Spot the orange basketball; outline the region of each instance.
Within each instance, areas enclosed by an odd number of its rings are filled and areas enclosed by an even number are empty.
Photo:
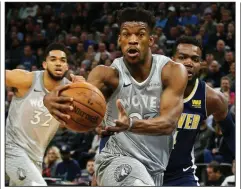
[[[72,111],[64,112],[71,116],[70,120],[66,119],[65,122],[67,123],[66,127],[74,131],[79,132],[85,132],[93,129],[99,125],[102,121],[104,117],[106,110],[106,102],[104,97],[101,91],[96,87],[86,82],[80,82],[76,83],[72,83],[68,89],[61,91],[60,95],[63,96],[73,97],[73,100],[72,105],[74,108]]]

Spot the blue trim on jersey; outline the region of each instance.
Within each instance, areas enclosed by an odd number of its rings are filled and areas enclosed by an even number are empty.
[[[173,176],[164,175],[163,186],[200,186],[199,182],[198,184],[198,179],[195,175],[194,172],[195,170],[191,168],[190,169],[182,174],[176,174]]]
[[[106,137],[102,137],[100,141],[99,152],[100,153],[105,146],[106,142],[109,140],[110,136],[104,136]]]

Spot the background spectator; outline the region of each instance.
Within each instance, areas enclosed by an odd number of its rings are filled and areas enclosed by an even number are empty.
[[[210,139],[213,133],[213,131],[209,128],[207,126],[206,122],[204,121],[202,125],[200,127],[200,131],[198,135],[197,136],[196,141],[194,146],[195,160],[196,163],[204,163],[204,150],[207,148],[209,139]]]
[[[222,77],[223,76],[224,76],[223,72],[221,70],[221,65],[217,62],[219,61],[213,60],[208,67],[208,73],[206,77],[203,79],[206,81],[211,81],[213,83],[213,87],[216,88],[218,88],[220,85],[220,81]]]
[[[233,175],[226,177],[222,184],[220,185],[223,186],[235,186],[235,168],[236,168],[235,164],[235,160],[233,160],[232,165],[232,171]]]
[[[24,52],[23,55],[20,60],[20,64],[24,66],[26,70],[31,71],[31,67],[34,65],[36,65],[37,61],[35,55],[32,54],[32,49],[30,45],[26,45],[24,48]]]
[[[234,52],[232,51],[226,51],[225,53],[225,57],[224,57],[225,59],[223,67],[222,65],[222,70],[226,75],[230,73],[229,72],[231,64],[235,62]]]
[[[230,110],[230,108],[235,102],[235,93],[231,91],[231,81],[229,77],[225,76],[221,78],[221,83],[220,87],[221,85],[220,91],[227,97],[229,108]]]
[[[62,178],[65,181],[75,181],[73,180],[77,178],[78,174],[80,174],[80,169],[79,165],[77,161],[71,158],[70,149],[70,147],[66,145],[61,147],[61,153],[62,159],[63,161],[57,164],[56,171],[55,175],[58,177]]]
[[[220,186],[224,180],[225,178],[222,174],[221,172],[219,163],[215,161],[211,161],[213,162],[209,163],[206,170],[207,170],[208,182],[207,180],[206,186]]]
[[[209,139],[207,149],[204,150],[204,161],[205,163],[209,163],[214,160],[220,163],[224,162],[225,163],[231,163],[233,159],[233,157],[229,154],[231,154],[226,142],[225,142],[220,128],[218,124],[215,127],[215,131]]]
[[[81,171],[80,177],[79,177],[77,182],[80,183],[84,183],[88,186],[90,186],[90,184],[92,180],[94,173],[95,169],[94,171],[94,164],[95,160],[94,159],[90,159],[87,161],[86,168],[82,170]]]
[[[46,156],[44,158],[43,169],[42,173],[43,177],[55,177],[56,175],[55,176],[57,164],[61,162],[62,161],[60,152],[59,148],[55,146],[51,146],[47,151]]]

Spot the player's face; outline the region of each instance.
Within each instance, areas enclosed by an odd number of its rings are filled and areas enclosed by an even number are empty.
[[[193,84],[198,76],[199,70],[200,70],[201,58],[201,53],[202,53],[200,48],[194,45],[190,44],[179,44],[175,55],[173,58],[174,61],[180,63],[182,63],[186,68],[188,72],[188,84]]]
[[[131,64],[135,64],[141,62],[143,62],[149,51],[149,46],[150,48],[153,44],[153,39],[149,34],[149,29],[147,24],[143,22],[124,22],[121,26],[120,34],[119,37],[118,42],[121,48],[124,58],[127,62]]]
[[[46,60],[43,65],[46,71],[47,69],[48,73],[52,79],[57,80],[57,81],[63,79],[63,76],[64,78],[66,71],[67,73],[68,67],[67,58],[65,52],[64,52],[60,50],[54,50],[50,51],[48,56],[47,56]]]

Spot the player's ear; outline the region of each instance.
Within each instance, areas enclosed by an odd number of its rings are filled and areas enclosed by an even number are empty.
[[[120,47],[120,34],[118,37],[118,41],[117,44],[118,42],[118,47]]]
[[[152,47],[154,43],[154,39],[152,35],[150,35],[149,40],[149,47]]]
[[[47,69],[47,65],[46,61],[43,61],[42,64],[43,68],[46,69]]]

